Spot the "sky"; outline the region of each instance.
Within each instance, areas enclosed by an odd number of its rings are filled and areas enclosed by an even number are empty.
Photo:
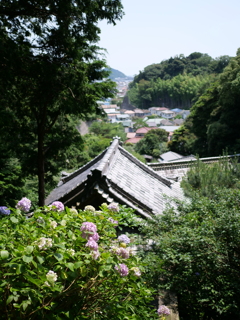
[[[203,0],[199,1],[193,0],[122,0],[125,14],[121,20],[117,22],[116,26],[111,25],[102,20],[99,24],[101,30],[99,46],[107,50],[105,59],[110,67],[119,70],[129,77],[137,74],[147,66],[168,59],[177,55],[183,54],[186,56],[194,52],[208,53],[213,59],[225,55],[236,56],[237,49],[240,47],[240,40],[239,36],[240,26],[240,21],[239,17],[240,9],[240,0]]]

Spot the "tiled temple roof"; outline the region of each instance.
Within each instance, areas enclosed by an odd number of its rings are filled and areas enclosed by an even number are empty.
[[[115,138],[109,147],[97,157],[84,166],[61,180],[57,188],[54,189],[46,199],[45,204],[48,205],[55,201],[62,201],[65,205],[81,207],[81,204],[89,204],[94,205],[94,201],[98,199],[104,202],[117,202],[133,208],[141,215],[145,217],[149,217],[153,214],[161,214],[165,207],[167,202],[166,196],[181,199],[183,199],[183,194],[178,182],[174,182],[162,177],[157,173],[137,159],[120,146],[119,139]]]

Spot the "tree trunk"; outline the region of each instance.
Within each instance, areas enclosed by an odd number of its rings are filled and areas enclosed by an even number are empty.
[[[45,198],[45,183],[44,179],[45,175],[44,160],[45,160],[44,147],[44,135],[40,127],[38,131],[38,196],[39,206],[44,206]]]

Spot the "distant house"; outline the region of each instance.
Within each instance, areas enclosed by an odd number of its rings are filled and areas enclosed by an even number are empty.
[[[175,117],[176,113],[170,110],[164,110],[166,111],[162,111],[161,114],[162,117],[167,119],[171,119]]]
[[[127,139],[125,142],[126,143],[130,143],[135,144],[139,142],[142,138],[143,137],[136,137],[135,135],[135,137]]]
[[[160,155],[159,160],[159,161],[163,162],[161,161],[166,162],[171,161],[183,158],[183,156],[177,153],[170,151],[167,152]]]
[[[151,114],[148,108],[147,110],[139,109],[138,108],[134,110],[136,118],[137,117],[143,117],[147,116]]]
[[[128,139],[135,138],[136,134],[135,132],[129,132],[128,131],[127,136]]]
[[[115,123],[117,120],[116,116],[117,118],[117,113],[109,113],[108,115],[107,113],[108,120],[113,123]]]
[[[169,110],[177,114],[181,112],[182,110],[183,109],[176,108]]]
[[[162,107],[153,107],[149,108],[150,113],[152,114],[150,115],[157,115],[161,116],[161,112],[164,111],[169,110],[168,108]]]
[[[146,120],[146,124],[147,123],[149,127],[156,127],[161,125],[164,121],[168,121],[168,120],[157,118],[153,118],[155,119],[150,119]]]
[[[132,132],[132,122],[129,118],[129,120],[125,120],[121,122],[124,127],[128,129],[129,130],[124,131],[126,132],[130,132],[128,131]]]
[[[181,117],[184,119],[186,119],[190,113],[190,111],[188,110],[180,110],[182,111],[178,113],[183,116]]]
[[[117,114],[116,117],[117,121],[125,121],[130,119],[130,116],[127,114]]]
[[[133,117],[135,116],[135,112],[131,110],[128,110],[124,111],[125,116],[126,115],[130,115],[128,116]]]
[[[184,120],[182,119],[176,119],[172,120],[173,124],[179,126],[183,124],[184,122]]]
[[[107,114],[112,113],[118,112],[121,113],[117,110],[120,108],[116,105],[101,105],[101,107]]]
[[[172,126],[173,124],[174,123],[166,119],[162,119],[160,126]]]
[[[145,134],[154,129],[160,129],[157,127],[143,127],[136,130],[136,137],[144,137]]]

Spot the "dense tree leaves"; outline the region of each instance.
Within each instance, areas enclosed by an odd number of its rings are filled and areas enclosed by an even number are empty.
[[[207,86],[213,81],[214,77],[213,75],[207,75],[203,76],[201,75],[195,76],[184,74],[182,75],[180,74],[172,78],[165,80],[160,78],[150,81],[142,79],[140,82],[131,87],[131,88],[128,92],[128,96],[132,104],[136,105],[142,108],[148,108],[154,106],[163,106],[172,108],[176,107],[180,107],[184,109],[189,109],[191,106],[194,99],[203,93]]]
[[[217,320],[240,319],[240,301],[239,297],[240,277],[239,271],[240,257],[240,242],[239,221],[240,213],[239,208],[240,190],[223,189],[216,192],[215,200],[196,195],[190,202],[179,205],[178,210],[170,209],[161,216],[149,222],[148,226],[145,230],[147,239],[151,238],[153,244],[147,256],[144,251],[149,272],[148,280],[157,286],[161,290],[171,290],[177,295],[180,318],[184,320],[198,319],[203,320]]]
[[[239,131],[240,123],[240,110],[239,106],[240,102],[240,85],[239,87],[240,56],[238,51],[237,56],[232,59],[217,80],[200,96],[198,100],[191,109],[189,120],[190,126],[188,126],[189,140],[191,140],[192,149],[192,153],[201,155],[199,157],[210,156],[218,156],[223,154],[223,152],[227,152],[231,154],[239,153],[240,141],[240,135]],[[181,143],[182,137],[176,133],[173,137],[174,143],[174,147],[176,150],[177,140]],[[195,135],[195,140],[192,144],[192,136]],[[186,134],[184,140],[188,140],[187,135]]]
[[[186,196],[191,196],[196,193],[200,194],[209,198],[215,198],[217,192],[219,187],[224,188],[240,188],[240,166],[238,162],[238,157],[226,158],[228,157],[223,157],[219,161],[211,164],[205,163],[198,159],[194,165],[189,169],[186,175],[181,182],[181,186],[183,189]]]
[[[149,131],[149,132],[145,134],[144,138],[139,141],[135,146],[135,151],[136,151],[141,154],[151,155],[155,157],[156,158],[162,153],[164,153],[167,149],[167,144],[166,144],[168,137],[168,133],[166,130],[162,129],[153,129]]]
[[[61,129],[69,124],[68,115],[73,115],[78,118],[83,118],[87,113],[96,112],[97,108],[96,101],[113,95],[115,84],[110,81],[102,82],[98,81],[107,77],[106,64],[99,56],[99,48],[95,45],[99,38],[100,29],[97,24],[99,20],[105,19],[113,24],[123,16],[121,1],[102,0],[98,1],[44,1],[46,0],[28,2],[15,0],[13,1],[2,1],[0,11],[0,38],[1,42],[0,53],[2,64],[0,71],[1,114],[8,113],[12,120],[10,124],[5,126],[5,130],[15,131],[17,134],[13,142],[13,148],[18,149],[18,154],[25,168],[27,174],[32,174],[37,158],[37,169],[39,181],[39,204],[44,205],[45,187],[46,161],[58,161],[53,145],[66,149],[71,140],[78,140],[78,146],[81,138],[76,138],[77,130],[68,130],[68,141],[63,141],[66,131]],[[27,167],[25,159],[30,157],[33,153],[32,164]],[[51,149],[54,154],[54,159],[50,157]]]
[[[201,95],[213,79],[215,74],[220,74],[230,61],[230,56],[224,56],[214,59],[207,54],[195,52],[187,56],[181,55],[165,60],[158,64],[153,64],[146,67],[135,77],[133,82],[130,85],[130,91],[127,93],[132,104],[142,108],[148,108],[154,106],[166,106],[171,108],[180,107],[188,110],[192,105],[194,100]]]

